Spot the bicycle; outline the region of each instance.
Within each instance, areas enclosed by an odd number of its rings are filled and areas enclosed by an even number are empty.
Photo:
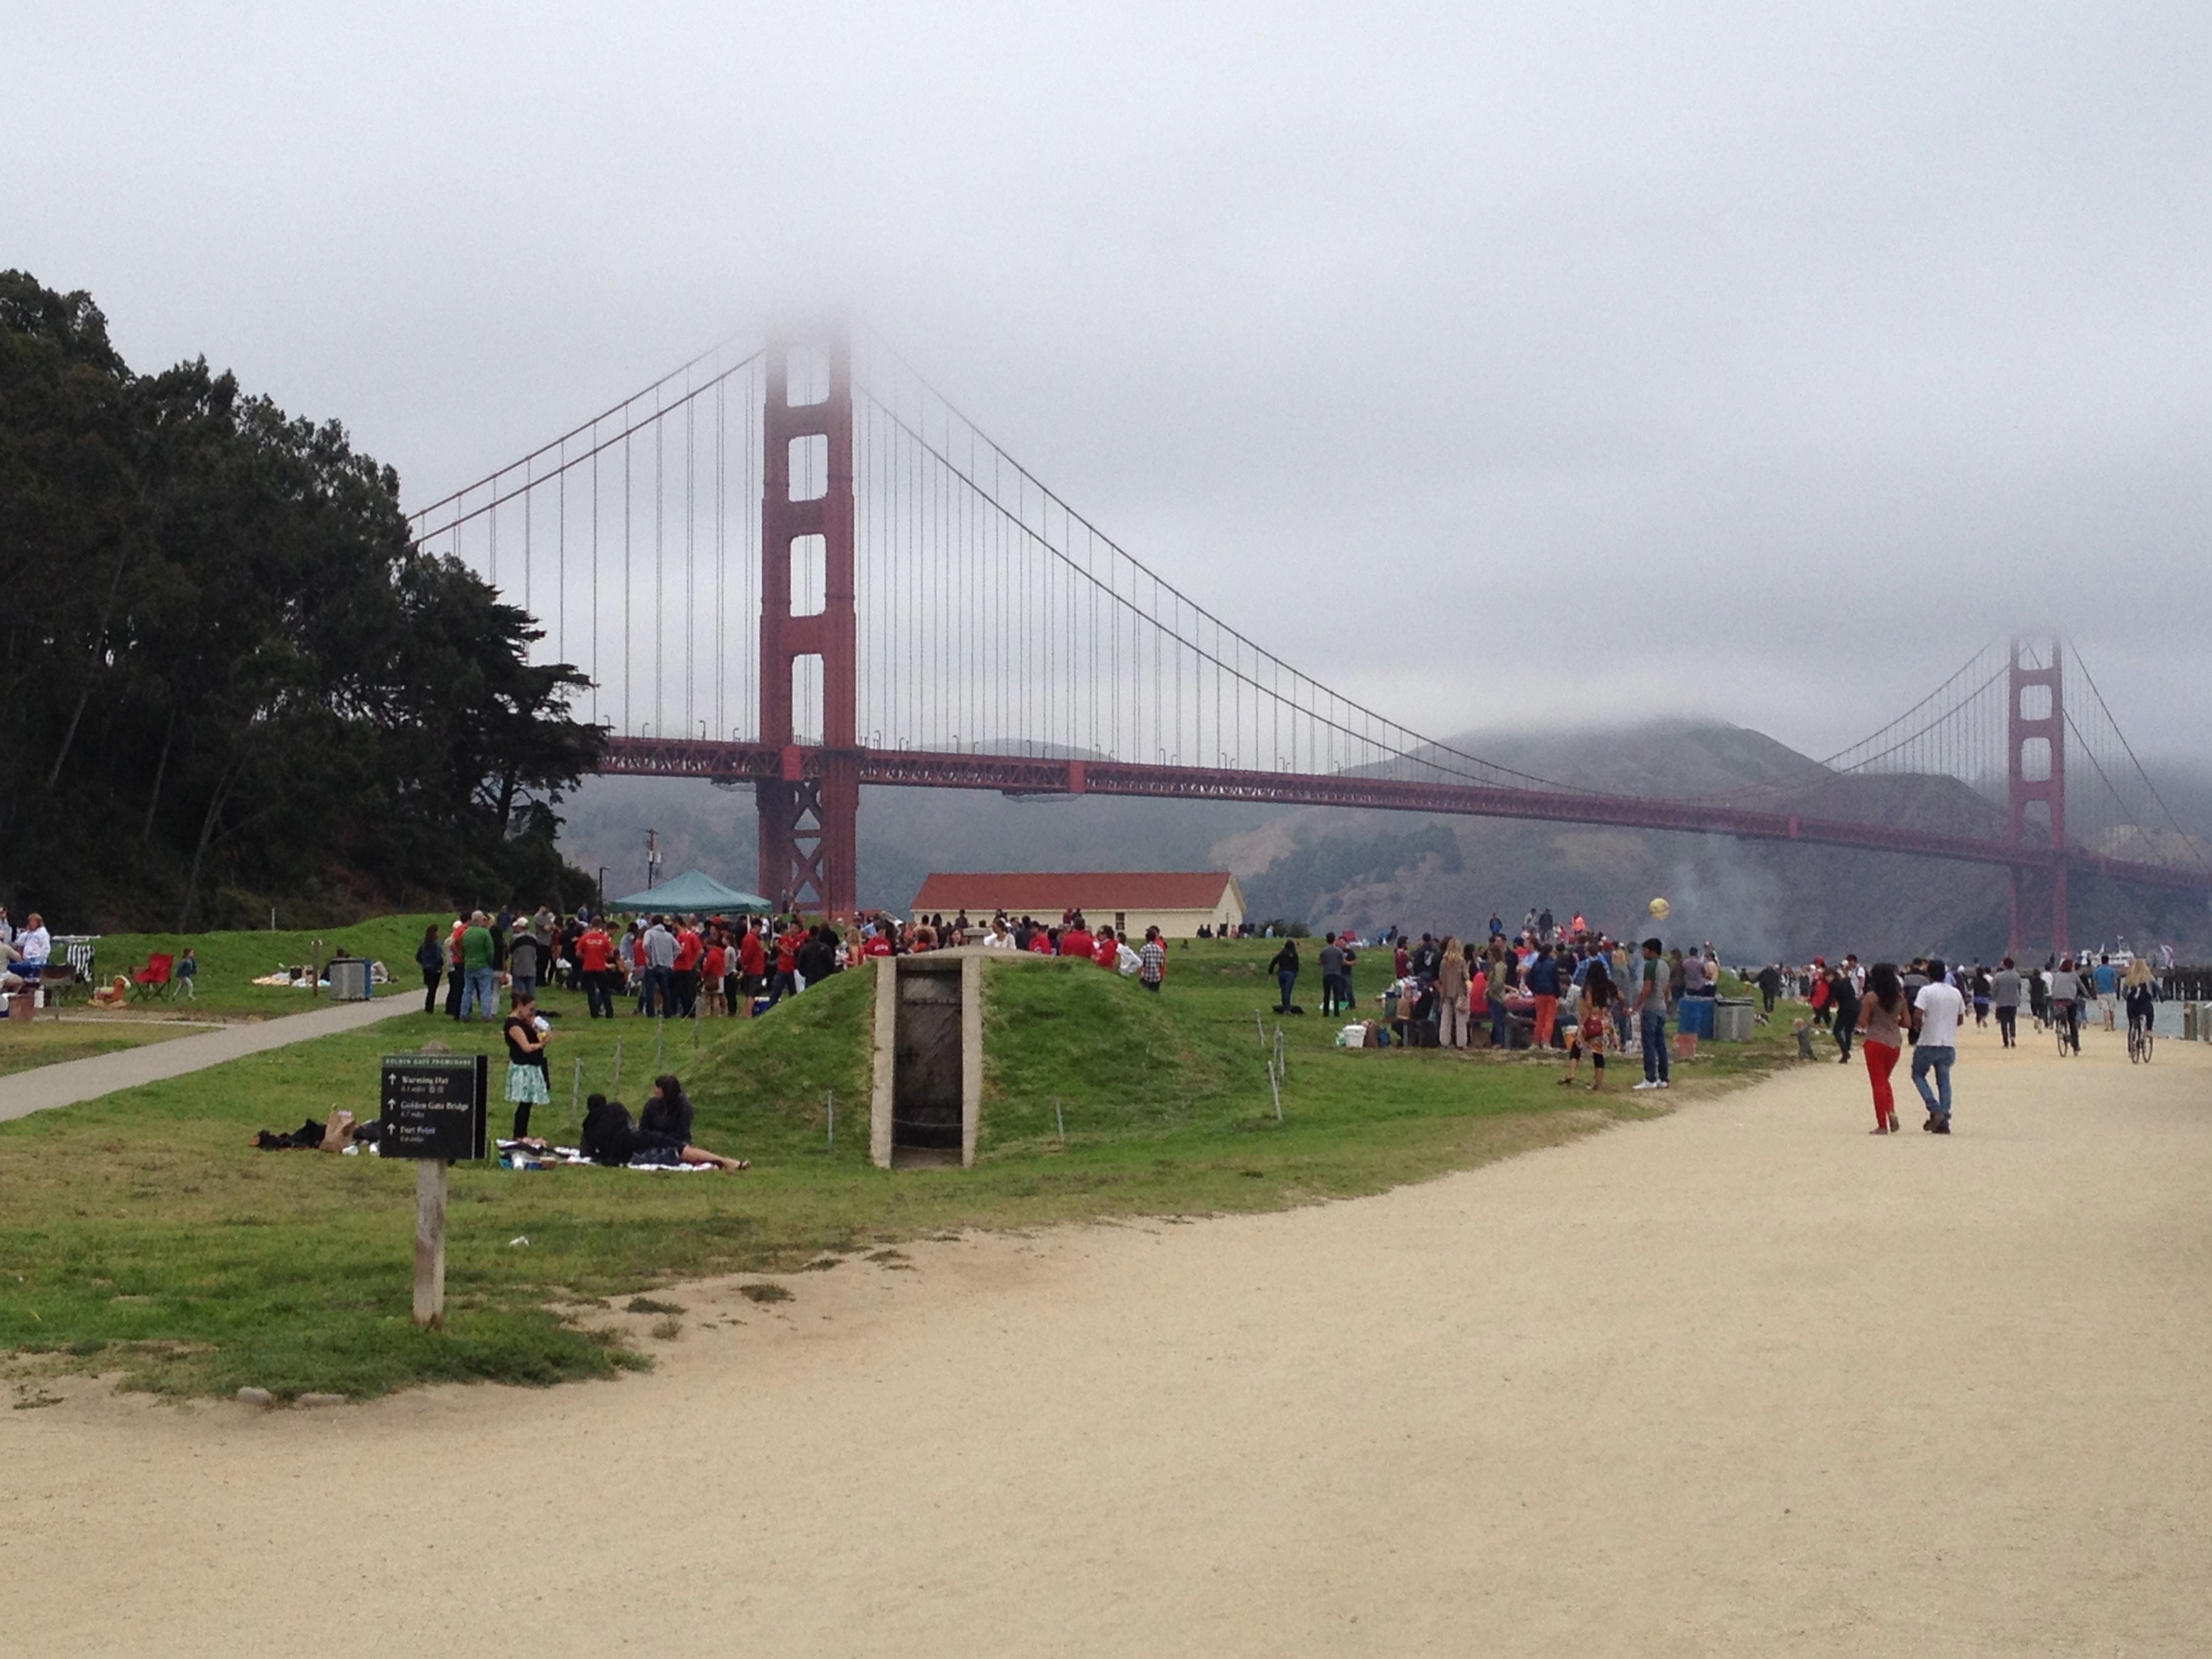
[[[2151,1060],[2154,1037],[2150,1018],[2139,1013],[2130,1012],[2128,1031],[2128,1051],[2131,1063],[2147,1063]]]
[[[2063,1057],[2070,1054],[2078,1057],[2081,1052],[2078,1005],[2069,1000],[2059,1000],[2053,1003],[2051,1010],[2051,1024],[2056,1033],[2058,1053]]]

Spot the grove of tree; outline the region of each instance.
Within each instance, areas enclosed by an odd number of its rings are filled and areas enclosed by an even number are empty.
[[[0,272],[0,901],[68,930],[254,925],[276,903],[292,925],[317,926],[405,903],[575,902],[588,888],[555,850],[556,805],[593,761],[603,733],[570,716],[571,696],[587,683],[569,664],[532,664],[534,621],[469,570],[410,544],[395,471],[352,450],[340,425],[295,418],[198,361],[141,375],[123,363],[89,295],[52,292],[21,271]]]

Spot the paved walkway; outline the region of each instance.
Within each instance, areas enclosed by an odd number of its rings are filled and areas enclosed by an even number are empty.
[[[411,994],[396,994],[371,1002],[336,1005],[257,1023],[245,1024],[0,1077],[0,1121],[21,1118],[39,1111],[83,1102],[118,1091],[185,1074],[259,1052],[355,1029],[421,1008]]]

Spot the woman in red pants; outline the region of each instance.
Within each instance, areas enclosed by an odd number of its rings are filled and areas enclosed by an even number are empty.
[[[1858,1015],[1863,1055],[1869,1076],[1878,1135],[1896,1133],[1898,1126],[1890,1079],[1904,1048],[1903,1023],[1905,1018],[1905,1003],[1899,974],[1894,963],[1881,963],[1871,968]]]

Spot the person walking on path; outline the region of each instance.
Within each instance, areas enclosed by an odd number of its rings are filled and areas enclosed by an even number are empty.
[[[1852,1042],[1860,1027],[1861,1000],[1851,976],[1847,972],[1835,973],[1831,989],[1831,1000],[1833,1007],[1832,1030],[1839,1047],[1839,1064],[1848,1065],[1850,1061]]]
[[[1280,1001],[1279,1012],[1286,1014],[1291,1011],[1293,992],[1300,970],[1300,962],[1295,939],[1286,939],[1284,945],[1269,963],[1269,970],[1276,975],[1280,989]]]
[[[2014,959],[2008,956],[2002,959],[1999,969],[1990,978],[1990,1000],[1996,1016],[2002,1046],[2008,1048],[2016,1046],[2016,1022],[2022,995],[2022,978],[2014,965]]]
[[[416,960],[423,975],[425,999],[423,1012],[427,1017],[437,1012],[437,992],[446,965],[446,952],[438,937],[438,928],[434,923],[426,927],[422,940],[416,954]]]
[[[2112,963],[2109,953],[2100,956],[2091,974],[2105,1028],[2108,1031],[2115,1030],[2120,973]]]
[[[1905,1047],[1904,1026],[1910,1016],[1905,1003],[1901,979],[1894,963],[1877,963],[1869,972],[1866,993],[1859,1006],[1856,1024],[1863,1036],[1862,1049],[1869,1079],[1876,1121],[1874,1133],[1895,1133],[1898,1128],[1891,1079]]]
[[[1438,1046],[1451,1048],[1465,1048],[1468,1038],[1469,982],[1468,961],[1456,938],[1448,936],[1444,941],[1437,978]]]
[[[1951,1073],[1955,1062],[1957,1034],[1965,1011],[1964,997],[1946,978],[1941,960],[1932,960],[1928,963],[1929,981],[1915,996],[1913,1024],[1917,1035],[1911,1070],[1913,1082],[1929,1113],[1923,1128],[1938,1134],[1950,1134],[1953,1104]],[[1936,1073],[1936,1088],[1931,1091],[1927,1079],[1929,1071]]]
[[[539,1030],[534,990],[518,989],[502,1030],[509,1056],[504,1097],[515,1107],[512,1138],[520,1140],[527,1134],[532,1105],[550,1103],[550,1078],[546,1048],[550,1033]]]
[[[460,953],[464,980],[464,989],[457,1019],[472,1020],[479,1008],[485,1021],[497,1018],[497,989],[495,980],[495,944],[485,912],[474,912],[460,939]]]
[[[1669,1087],[1669,1062],[1665,1042],[1668,968],[1662,957],[1662,941],[1655,936],[1643,941],[1641,977],[1632,1006],[1639,1021],[1644,1079],[1633,1087],[1637,1090],[1664,1090]]]

